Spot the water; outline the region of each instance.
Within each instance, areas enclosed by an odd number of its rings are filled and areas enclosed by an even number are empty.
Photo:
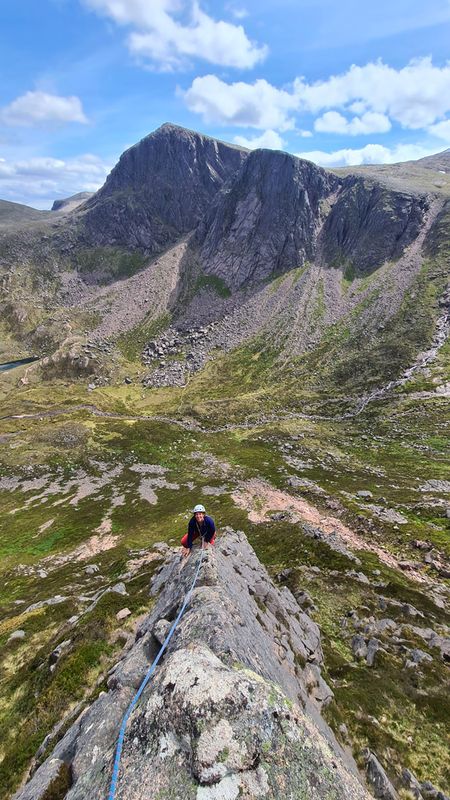
[[[8,362],[0,364],[0,372],[4,372],[26,364],[31,363],[39,359],[36,357],[29,357],[24,359]]]

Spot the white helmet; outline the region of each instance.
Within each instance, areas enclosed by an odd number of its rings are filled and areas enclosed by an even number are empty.
[[[202,512],[205,513],[206,511],[205,507],[201,504],[198,504],[194,507],[193,512],[194,514],[198,512]]]

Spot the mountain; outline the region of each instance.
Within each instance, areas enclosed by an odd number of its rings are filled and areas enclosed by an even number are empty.
[[[253,152],[246,160],[233,182],[219,196],[212,211],[198,228],[197,237],[200,247],[200,262],[205,273],[218,276],[231,288],[235,289],[250,282],[257,283],[316,259],[327,265],[350,264],[361,274],[367,274],[387,260],[399,258],[404,250],[419,234],[429,202],[424,196],[392,191],[366,180],[349,177],[342,180],[308,162],[284,153],[265,150]]]
[[[102,187],[86,204],[83,215],[83,225],[90,240],[97,245],[115,245],[144,248],[147,252],[154,252],[174,242],[177,238],[193,229],[208,209],[213,198],[226,181],[234,175],[247,155],[245,150],[170,124],[165,124],[123,154]]]
[[[0,375],[0,665],[2,672],[0,799],[105,797],[121,716],[176,615],[198,559],[181,562],[177,548],[195,503],[205,503],[218,528],[216,552],[208,553],[183,623],[134,713],[125,743],[118,797],[140,797],[155,785],[160,796],[203,798],[301,795],[364,797],[368,786],[379,798],[444,798],[450,784],[448,747],[450,628],[448,402],[450,395],[450,174],[444,171],[448,152],[421,161],[327,170],[283,152],[245,150],[166,124],[124,153],[101,189],[75,207],[71,199],[60,211],[41,212],[8,202],[0,206],[0,361],[19,363]]]
[[[52,211],[60,211],[64,210],[66,213],[73,210],[91,197],[93,193],[91,192],[80,192],[67,198],[55,200],[52,206]]]
[[[261,336],[274,344],[280,359],[302,358],[333,331],[334,326],[347,326],[351,333],[347,341],[336,337],[330,379],[338,395],[354,391],[359,378],[373,386],[400,376],[420,350],[426,348],[439,313],[438,297],[445,287],[445,266],[441,259],[429,282],[428,306],[415,327],[404,325],[402,306],[408,293],[421,283],[428,264],[425,253],[439,250],[446,237],[447,202],[445,185],[432,192],[421,188],[424,178],[435,174],[421,163],[357,169],[354,174],[326,171],[309,162],[281,152],[265,150],[249,152],[167,123],[124,153],[100,190],[74,208],[72,198],[63,215],[34,212],[31,225],[9,228],[2,241],[4,280],[8,286],[4,306],[5,330],[34,350],[45,341],[55,349],[67,324],[74,330],[74,309],[85,309],[97,316],[97,336],[140,336],[143,353],[145,340],[137,326],[149,331],[163,319],[172,319],[181,329],[189,329],[199,318],[217,326],[206,347],[194,348],[191,368],[203,367],[216,347],[229,351]],[[394,358],[373,360],[368,354],[392,325],[402,331]],[[185,383],[189,374],[186,361],[157,369],[150,382]],[[45,304],[31,307],[24,289],[31,280]],[[63,327],[46,322],[50,305],[65,319]],[[107,292],[88,300],[95,286],[110,285],[110,299]],[[367,357],[363,372],[355,366],[363,348]],[[294,371],[303,373],[304,362],[299,361]],[[4,356],[19,354],[13,349]]]
[[[41,220],[45,218],[49,213],[45,211],[41,211],[25,205],[3,200],[0,200],[0,226],[3,227],[24,224],[30,221]]]
[[[16,225],[3,236],[4,325],[14,341],[57,350],[67,325],[77,332],[84,312],[95,315],[94,337],[140,336],[143,353],[146,333],[170,319],[184,331],[200,319],[216,326],[206,346],[194,347],[190,367],[199,371],[217,347],[229,351],[261,337],[273,343],[280,363],[287,358],[295,374],[303,374],[306,353],[319,347],[338,325],[351,331],[347,339],[334,337],[332,370],[320,369],[320,392],[329,390],[328,377],[338,395],[351,393],[364,381],[372,387],[401,376],[421,350],[432,344],[432,331],[439,317],[439,298],[447,284],[443,258],[431,272],[427,255],[442,250],[449,207],[444,185],[432,193],[419,187],[417,176],[435,174],[420,163],[393,165],[401,171],[401,182],[377,177],[375,168],[355,174],[328,172],[309,162],[281,152],[265,150],[249,152],[167,123],[124,153],[98,192],[62,215],[35,212],[28,227]],[[426,304],[415,327],[404,324],[404,304],[409,293],[426,281]],[[149,383],[185,383],[189,375],[188,363],[177,360],[156,370]],[[369,354],[391,327],[396,353],[384,361]],[[30,281],[44,302],[30,305],[27,293]],[[50,308],[57,309],[65,325],[48,324]],[[367,356],[362,373],[356,363],[364,350]],[[97,292],[105,284],[110,290]],[[13,348],[5,356],[17,355]]]

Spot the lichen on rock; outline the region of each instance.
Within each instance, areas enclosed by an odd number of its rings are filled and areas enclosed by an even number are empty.
[[[191,600],[153,677],[132,714],[127,727],[115,800],[143,800],[148,797],[190,800],[234,800],[238,798],[316,798],[320,800],[365,800],[369,794],[360,782],[354,761],[343,752],[319,711],[330,699],[331,691],[321,676],[322,653],[319,630],[286,587],[277,589],[242,533],[226,529],[214,549],[206,552]],[[152,581],[151,592],[158,600],[138,629],[135,642],[112,671],[108,681],[109,693],[103,693],[75,722],[22,791],[16,795],[16,800],[44,800],[55,781],[55,764],[64,764],[72,784],[58,800],[99,800],[107,795],[116,743],[122,717],[155,656],[190,587],[200,554],[196,549],[186,563],[181,561],[177,551],[170,550],[163,565]]]

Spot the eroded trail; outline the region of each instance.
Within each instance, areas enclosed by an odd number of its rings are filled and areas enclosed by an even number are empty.
[[[289,513],[289,524],[305,522],[317,527],[327,536],[334,536],[353,551],[368,551],[374,553],[381,562],[394,569],[400,569],[397,558],[380,545],[368,543],[353,530],[347,526],[337,517],[325,514],[307,501],[275,488],[265,481],[256,478],[247,481],[232,493],[232,498],[238,507],[247,511],[249,520],[254,523],[266,522],[270,519],[269,512],[282,511]],[[428,579],[421,575],[419,571],[411,569],[407,574],[415,581],[421,583],[429,583]]]

